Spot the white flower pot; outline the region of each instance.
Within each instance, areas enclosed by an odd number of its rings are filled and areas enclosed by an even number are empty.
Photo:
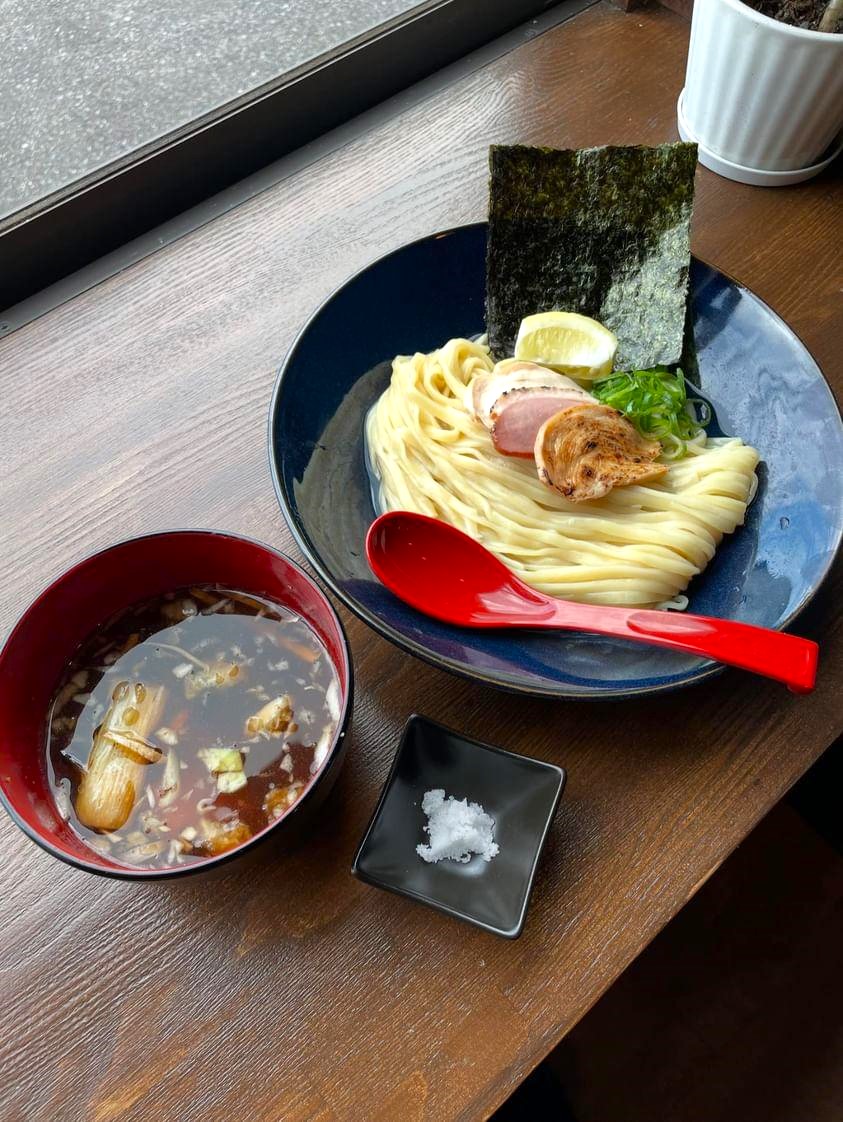
[[[700,162],[721,174],[746,182],[774,185],[797,182],[811,177],[827,166],[841,148],[843,124],[843,36],[793,27],[766,17],[737,0],[698,0],[694,3],[686,81],[678,105],[679,129],[683,139],[698,142]]]

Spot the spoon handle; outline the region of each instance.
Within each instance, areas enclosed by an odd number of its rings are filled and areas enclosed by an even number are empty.
[[[553,606],[553,615],[534,621],[541,627],[576,629],[632,640],[700,655],[780,681],[796,693],[807,693],[814,689],[819,645],[811,640],[739,622],[695,615],[572,603],[547,598]]]

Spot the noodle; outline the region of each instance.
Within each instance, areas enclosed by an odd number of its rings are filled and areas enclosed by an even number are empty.
[[[456,338],[436,352],[395,358],[390,384],[370,412],[366,422],[367,451],[378,483],[381,510],[404,509],[433,516],[455,525],[485,545],[526,582],[547,593],[572,600],[600,604],[684,608],[688,599],[680,594],[712,558],[723,535],[741,525],[756,484],[757,452],[737,438],[700,438],[689,443],[686,457],[671,463],[667,474],[646,483],[616,488],[601,499],[574,504],[538,481],[534,461],[504,456],[495,451],[488,433],[463,405],[464,389],[476,375],[492,370],[493,363],[486,345]]]

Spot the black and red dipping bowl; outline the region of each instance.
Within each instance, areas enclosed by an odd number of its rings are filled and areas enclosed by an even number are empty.
[[[96,874],[132,880],[155,880],[202,873],[239,858],[273,839],[291,841],[319,815],[319,808],[336,780],[344,755],[352,706],[353,680],[349,648],[340,620],[323,592],[301,568],[284,555],[251,539],[214,531],[192,530],[156,533],[122,542],[82,560],[49,585],[23,614],[0,652],[0,800],[16,824],[43,849],[70,865]],[[47,724],[51,700],[66,665],[81,642],[111,615],[140,601],[195,584],[214,584],[268,599],[298,614],[313,629],[329,653],[338,677],[341,696],[340,716],[330,750],[306,791],[286,813],[243,844],[219,856],[184,866],[156,869],[127,867],[88,847],[61,816],[54,801],[47,775]]]

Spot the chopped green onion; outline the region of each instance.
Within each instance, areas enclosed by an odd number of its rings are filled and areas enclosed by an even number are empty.
[[[613,375],[596,383],[591,392],[601,402],[617,409],[625,415],[645,438],[657,440],[662,444],[664,458],[672,460],[682,458],[687,452],[687,442],[698,437],[711,419],[711,410],[705,401],[687,398],[685,378],[680,368],[673,373],[663,366],[647,370],[640,370]]]

